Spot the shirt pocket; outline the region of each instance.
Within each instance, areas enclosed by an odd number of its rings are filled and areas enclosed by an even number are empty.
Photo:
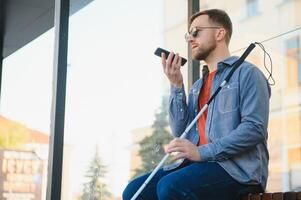
[[[217,104],[218,104],[218,109],[220,113],[225,113],[232,112],[238,109],[239,100],[238,93],[238,82],[231,82],[233,83],[226,84],[222,89],[218,95],[219,96]]]

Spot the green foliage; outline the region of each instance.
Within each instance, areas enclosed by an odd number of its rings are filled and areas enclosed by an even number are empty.
[[[164,146],[169,143],[172,139],[173,138],[170,133],[167,129],[168,125],[168,118],[167,120],[168,114],[167,108],[168,106],[168,97],[164,96],[162,100],[161,106],[159,110],[155,115],[155,119],[152,126],[153,130],[152,135],[146,137],[138,143],[140,147],[139,154],[142,160],[142,164],[141,168],[135,170],[134,178],[144,173],[152,171],[164,156],[165,154],[164,150]]]
[[[0,127],[0,148],[10,149],[15,148],[17,148],[25,144],[27,140],[27,138],[29,134],[29,129],[27,128],[23,125],[16,122],[10,121],[5,121],[4,123],[3,121]]]
[[[108,190],[106,185],[103,180],[107,171],[106,170],[106,166],[103,165],[101,161],[99,153],[97,147],[96,148],[95,154],[94,156],[87,171],[86,176],[86,177],[88,181],[84,183],[83,194],[82,194],[80,199],[83,200],[103,200],[110,199],[112,195]]]

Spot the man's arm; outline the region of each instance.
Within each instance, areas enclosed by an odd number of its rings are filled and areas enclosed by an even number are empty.
[[[167,60],[164,53],[162,53],[162,64],[164,72],[169,80],[170,81],[171,89],[170,97],[169,102],[169,113],[171,128],[174,136],[179,137],[184,130],[185,130],[188,119],[188,114],[187,110],[186,97],[183,84],[183,78],[182,74],[180,70],[181,66],[181,58],[177,53],[175,56],[173,52],[171,52],[168,57]]]
[[[171,86],[170,92],[169,107],[169,120],[173,135],[176,137],[180,137],[181,135],[184,131],[187,125],[189,117],[187,105],[186,100],[186,96],[185,91],[183,86],[179,88],[174,86]]]

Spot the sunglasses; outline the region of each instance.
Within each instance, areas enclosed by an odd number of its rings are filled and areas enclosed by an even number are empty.
[[[192,37],[194,39],[198,37],[200,31],[202,31],[204,29],[218,29],[222,27],[192,27],[187,34],[186,32],[185,35],[185,39],[188,43],[189,37]]]

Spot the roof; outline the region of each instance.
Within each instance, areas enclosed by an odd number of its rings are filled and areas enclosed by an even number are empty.
[[[6,135],[18,133],[19,134],[23,134],[26,139],[24,142],[27,144],[29,143],[40,144],[49,144],[49,135],[46,134],[39,131],[28,128],[24,125],[23,124],[13,120],[8,119],[0,115],[0,135]]]
[[[16,0],[6,0],[4,6],[4,37],[3,58],[7,57],[33,40],[50,29],[54,26],[54,16],[55,0],[28,0],[24,1]],[[94,0],[70,0],[70,16],[76,12],[84,7],[88,4]]]

